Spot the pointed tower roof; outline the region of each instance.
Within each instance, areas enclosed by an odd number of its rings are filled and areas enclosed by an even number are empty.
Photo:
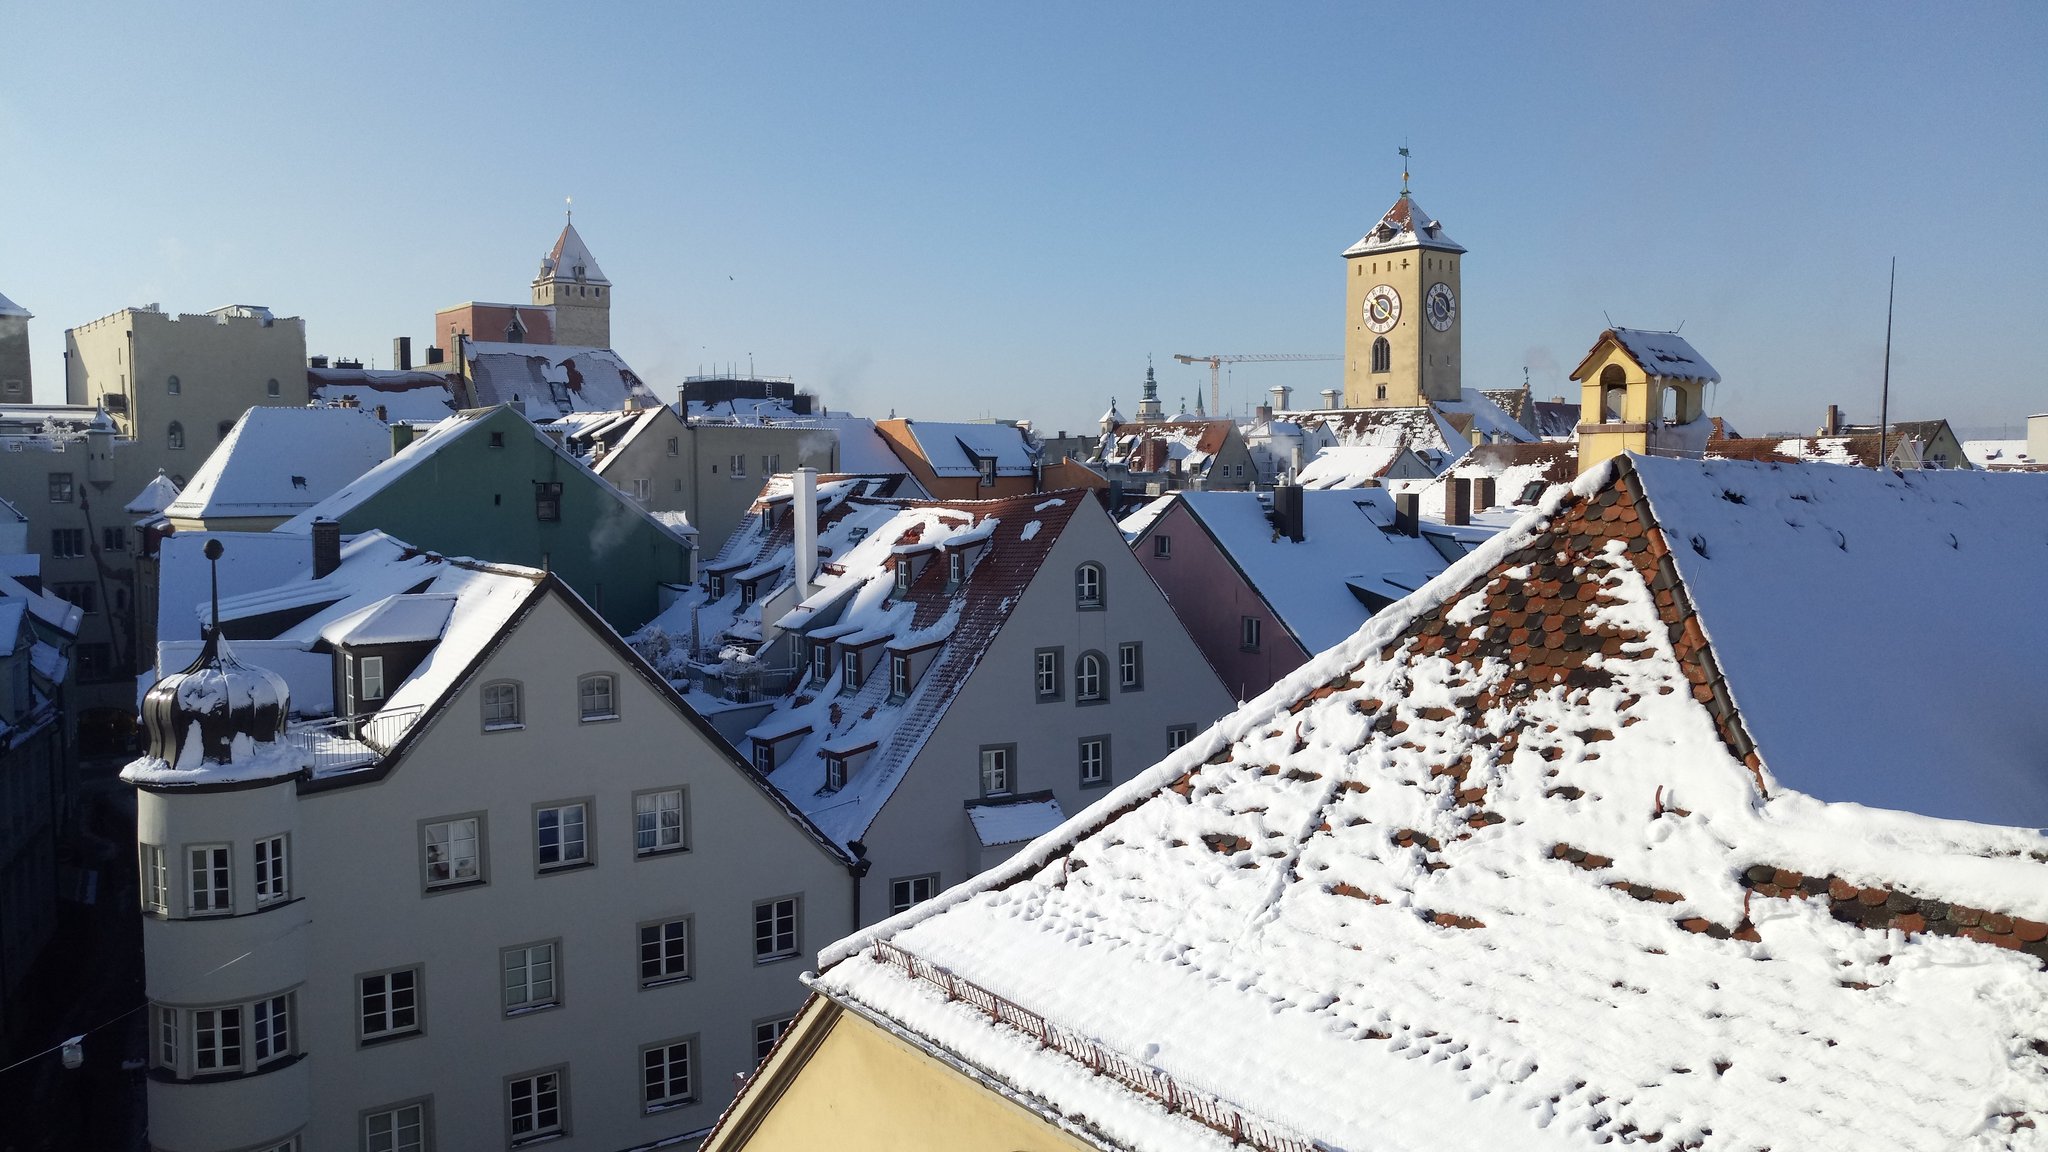
[[[1435,250],[1462,253],[1467,251],[1444,232],[1439,221],[1420,207],[1404,189],[1400,197],[1367,234],[1342,254],[1348,258],[1385,251],[1425,248]]]
[[[0,294],[0,316],[6,316],[19,317],[25,319],[32,318],[32,313],[7,298],[4,294]]]
[[[542,262],[538,280],[561,278],[583,282],[609,284],[580,235],[569,220],[565,225],[554,245]]]

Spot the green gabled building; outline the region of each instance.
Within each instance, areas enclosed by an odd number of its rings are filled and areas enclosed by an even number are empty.
[[[652,513],[574,458],[512,405],[464,411],[413,436],[404,425],[393,429],[398,449],[391,457],[275,531],[311,535],[316,521],[334,521],[344,536],[378,529],[417,547],[446,555],[553,570],[622,634],[636,629],[659,612],[662,585],[686,585],[693,577],[694,533],[678,515]]]

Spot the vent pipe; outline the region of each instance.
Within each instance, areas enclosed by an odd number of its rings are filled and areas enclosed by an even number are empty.
[[[1323,405],[1326,410],[1337,410],[1340,406],[1340,390],[1326,388],[1321,391]]]
[[[817,471],[810,467],[801,467],[796,471],[793,499],[794,524],[793,557],[793,577],[796,587],[796,598],[799,605],[812,593],[812,576],[817,557]]]

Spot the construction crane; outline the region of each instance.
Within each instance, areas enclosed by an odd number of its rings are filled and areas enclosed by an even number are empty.
[[[1206,363],[1210,369],[1210,384],[1211,418],[1221,417],[1220,388],[1220,367],[1225,364],[1260,362],[1336,361],[1344,359],[1342,355],[1330,354],[1250,354],[1228,355],[1197,355],[1175,354],[1173,359],[1184,364]]]

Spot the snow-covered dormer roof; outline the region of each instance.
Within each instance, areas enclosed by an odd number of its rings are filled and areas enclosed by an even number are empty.
[[[159,469],[156,476],[123,508],[125,512],[137,515],[148,515],[162,513],[176,501],[180,493],[180,487],[168,477],[163,470]]]
[[[1444,232],[1439,221],[1424,210],[1405,192],[1366,235],[1342,254],[1347,258],[1387,251],[1421,248],[1458,253],[1467,251]]]
[[[571,221],[566,223],[553,247],[543,259],[539,280],[564,279],[587,283],[609,284]]]

